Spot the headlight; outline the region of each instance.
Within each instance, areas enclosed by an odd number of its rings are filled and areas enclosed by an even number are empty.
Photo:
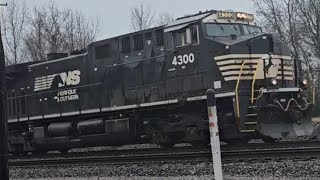
[[[300,80],[300,87],[305,90],[306,89],[308,88],[308,80],[306,79],[302,79],[304,80]]]
[[[274,78],[272,78],[270,82],[272,84],[270,85],[276,86],[277,84],[277,80]]]
[[[307,78],[306,80],[305,78],[302,82],[303,87],[304,86],[307,86],[308,84]]]

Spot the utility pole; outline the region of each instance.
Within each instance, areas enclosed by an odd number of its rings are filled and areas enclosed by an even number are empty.
[[[6,90],[5,71],[5,57],[2,39],[2,35],[1,26],[0,24],[0,179],[3,180],[9,180],[8,156],[8,134],[7,113],[7,106],[6,102],[7,96]],[[0,4],[0,6],[7,6],[7,4]]]

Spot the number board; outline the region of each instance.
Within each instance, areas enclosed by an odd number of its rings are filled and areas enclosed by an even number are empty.
[[[242,13],[238,12],[236,16],[236,17],[238,20],[249,21],[254,21],[254,15],[246,13]]]
[[[246,13],[238,12],[233,12],[223,11],[219,11],[217,14],[217,18],[220,19],[229,19],[245,21],[254,21],[254,15]]]
[[[233,12],[219,11],[217,15],[219,19],[236,19],[235,13]]]

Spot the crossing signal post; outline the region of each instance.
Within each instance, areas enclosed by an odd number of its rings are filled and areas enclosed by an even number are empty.
[[[220,143],[219,132],[217,114],[216,103],[215,92],[213,89],[209,89],[206,94],[207,94],[207,103],[208,111],[209,123],[210,135],[210,139],[212,155],[214,172],[215,180],[222,180],[223,178],[222,167],[221,158]]]
[[[7,180],[9,179],[8,158],[8,134],[6,106],[6,97],[7,99],[6,92],[5,71],[5,57],[2,38],[1,25],[0,28],[0,179],[3,180]],[[0,4],[0,6],[7,6],[7,4]]]

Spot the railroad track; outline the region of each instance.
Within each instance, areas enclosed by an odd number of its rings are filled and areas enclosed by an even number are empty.
[[[30,166],[47,165],[52,166],[56,165],[77,164],[99,163],[108,164],[116,164],[139,163],[161,161],[161,162],[182,161],[211,161],[211,153],[209,148],[202,148],[197,151],[179,152],[168,152],[170,151],[163,152],[157,151],[145,153],[138,153],[111,155],[103,154],[87,154],[87,156],[79,156],[77,157],[73,155],[61,157],[32,158],[18,159],[11,159],[9,162],[9,166]],[[320,154],[320,147],[300,147],[298,148],[293,147],[289,148],[255,149],[222,150],[222,160],[225,162],[244,160],[266,159],[275,158],[286,158],[290,157],[297,158],[305,157],[310,158],[317,158]]]
[[[56,153],[51,153],[39,155],[34,155],[20,156],[18,157],[14,156],[10,156],[10,159],[32,159],[53,158],[58,158],[62,157],[64,158],[77,157],[96,156],[115,155],[138,154],[147,154],[153,153],[155,154],[160,152],[163,153],[171,153],[172,151],[179,152],[203,152],[211,150],[209,146],[200,148],[191,146],[181,146],[183,147],[167,148],[158,148],[154,147],[150,148],[126,149],[106,150],[95,151],[75,152],[71,152],[66,154]],[[221,146],[221,150],[224,151],[248,150],[270,149],[274,149],[276,148],[280,149],[289,148],[301,148],[299,147],[309,148],[307,147],[313,148],[320,147],[320,141],[307,141],[295,142],[291,142],[271,143],[259,143],[259,142],[242,145],[235,145],[237,146],[222,144]]]

